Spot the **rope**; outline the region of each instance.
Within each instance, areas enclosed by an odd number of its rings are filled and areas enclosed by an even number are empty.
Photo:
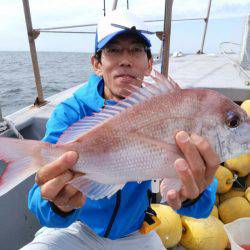
[[[19,139],[24,139],[23,137],[16,128],[14,123],[12,121],[8,120],[5,118],[3,118],[3,120],[0,124],[0,133],[1,133],[9,129],[10,129],[14,132],[15,136]]]
[[[8,129],[8,125],[6,121],[7,120],[3,120],[0,124],[0,133],[1,133]]]

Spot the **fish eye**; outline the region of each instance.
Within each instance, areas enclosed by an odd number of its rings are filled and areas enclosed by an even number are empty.
[[[241,122],[241,119],[239,114],[235,113],[230,111],[231,112],[227,112],[226,119],[226,125],[230,128],[235,128],[239,126]]]

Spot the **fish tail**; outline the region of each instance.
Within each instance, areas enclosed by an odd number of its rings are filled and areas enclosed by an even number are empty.
[[[22,140],[10,138],[0,137],[0,197],[33,174],[38,170],[38,166],[42,163],[41,150],[46,144],[38,141],[26,140]]]

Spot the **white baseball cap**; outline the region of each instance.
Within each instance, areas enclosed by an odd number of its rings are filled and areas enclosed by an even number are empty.
[[[109,42],[117,36],[123,33],[129,32],[134,33],[140,37],[145,43],[148,47],[152,47],[149,38],[146,36],[149,34],[153,34],[155,33],[150,31],[143,21],[130,12],[126,10],[126,11],[115,10],[105,16],[98,22],[96,34],[95,48],[95,52],[100,50]]]

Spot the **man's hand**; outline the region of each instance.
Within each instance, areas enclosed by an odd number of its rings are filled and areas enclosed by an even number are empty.
[[[35,179],[36,183],[40,186],[42,198],[46,199],[54,203],[61,211],[65,212],[69,212],[76,208],[82,207],[86,200],[86,197],[80,192],[67,183],[74,178],[77,174],[70,170],[74,166],[78,159],[78,155],[75,151],[71,151],[65,153],[59,158],[53,162],[46,165],[41,168],[37,173]]]
[[[180,209],[182,202],[188,199],[194,199],[198,197],[206,188],[213,180],[214,175],[220,163],[219,158],[206,139],[193,133],[190,137],[186,132],[182,131],[177,133],[175,138],[177,144],[184,155],[185,159],[180,158],[175,161],[175,167],[182,183],[183,184],[181,190],[178,192],[173,189],[168,192],[165,198],[170,206],[174,209]]]

